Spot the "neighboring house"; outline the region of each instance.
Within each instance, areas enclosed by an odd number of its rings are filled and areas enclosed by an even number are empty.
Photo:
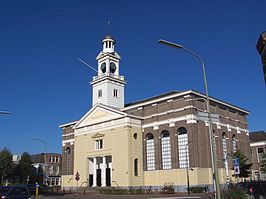
[[[98,65],[98,75],[94,77],[91,83],[92,87],[92,107],[82,118],[77,121],[61,125],[62,132],[62,187],[67,188],[76,187],[77,183],[75,179],[77,172],[79,176],[79,185],[96,187],[115,186],[123,187],[136,186],[151,186],[159,189],[166,183],[173,183],[176,191],[186,191],[187,183],[187,167],[194,169],[189,171],[190,186],[208,186],[212,190],[212,180],[209,131],[209,122],[206,116],[206,96],[199,92],[191,90],[179,92],[173,91],[124,105],[124,87],[126,83],[123,76],[119,75],[120,67],[120,57],[114,49],[115,39],[108,34],[102,41],[102,50],[97,57]],[[210,96],[210,107],[213,119],[213,130],[220,181],[223,184],[234,180],[233,174],[232,155],[238,148],[251,160],[249,145],[249,135],[247,119],[249,111]],[[135,95],[139,94],[136,88]]]
[[[18,165],[21,158],[21,155],[13,155],[13,161],[15,165]]]
[[[48,154],[41,153],[43,154],[39,154],[31,155],[31,159],[35,168],[39,168],[41,165],[42,171],[46,174],[46,178],[45,183],[46,183],[50,186],[57,186],[61,185],[61,168],[62,163],[61,154],[53,153],[46,153]]]
[[[263,152],[264,153],[266,153],[266,132],[264,131],[256,131],[258,132],[254,132],[250,133],[250,145],[252,157],[252,164],[253,162],[252,169],[252,176],[253,180],[266,180],[266,174],[262,173],[260,170],[260,166],[262,159]]]

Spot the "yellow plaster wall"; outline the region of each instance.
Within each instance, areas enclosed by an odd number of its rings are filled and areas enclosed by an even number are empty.
[[[71,188],[76,186],[76,182],[73,175],[62,175],[61,178],[61,187],[64,188]]]
[[[173,169],[171,170],[165,170],[145,171],[144,174],[144,185],[147,186],[161,186],[166,183],[172,183],[176,185],[187,185],[187,173],[186,169]],[[209,168],[193,168],[193,171],[189,170],[189,180],[191,185],[210,184],[211,184],[211,169]]]
[[[78,171],[80,175],[80,182],[84,182],[87,181],[88,175],[88,158],[96,157],[101,156],[112,156],[112,178],[112,182],[111,186],[138,186],[143,185],[142,164],[142,147],[141,132],[140,128],[135,127],[125,126],[126,127],[111,128],[97,133],[99,133],[105,136],[98,138],[92,138],[96,133],[92,133],[81,135],[75,136],[75,159],[74,170],[75,174]],[[135,158],[138,158],[139,162],[139,176],[135,177],[134,174],[134,169],[133,167]],[[95,140],[103,138],[103,149],[99,150],[95,150]],[[136,131],[139,135],[137,140],[133,140],[133,135]],[[84,186],[88,186],[85,183]]]
[[[130,136],[129,138],[130,144],[129,148],[130,152],[130,167],[131,172],[130,176],[131,185],[129,186],[143,186],[144,184],[143,179],[144,181],[143,170],[143,159],[142,140],[142,132],[140,127],[131,127],[130,129],[129,127]],[[134,173],[134,161],[137,157],[138,161],[138,176],[135,176]],[[137,139],[134,139],[134,134],[137,133]]]

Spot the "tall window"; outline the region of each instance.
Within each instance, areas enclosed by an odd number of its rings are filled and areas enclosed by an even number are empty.
[[[263,158],[263,154],[264,152],[263,148],[257,148],[258,162],[259,164],[261,162]]]
[[[102,90],[100,90],[102,89],[98,90],[98,98],[101,98],[102,96]]]
[[[119,97],[119,91],[116,89],[113,90],[114,94],[113,92],[114,97]]]
[[[179,160],[179,167],[182,168],[188,168],[189,166],[189,155],[188,144],[188,140],[187,129],[183,127],[179,127],[181,128],[178,128],[178,142]]]
[[[227,137],[226,139],[226,135],[224,132],[222,135],[222,145],[223,157],[226,161],[227,155],[227,145],[226,141]]]
[[[71,151],[70,147],[67,147],[65,151],[66,155],[66,175],[70,175],[71,174],[71,170],[70,159]]]
[[[232,146],[233,152],[234,154],[237,150],[237,146],[236,137],[234,134],[232,137]]]
[[[168,131],[164,130],[165,131],[162,131],[161,135],[161,139],[162,155],[162,165],[163,169],[171,169],[171,150],[170,139],[170,135]]]
[[[134,161],[134,176],[138,176],[138,160],[137,157]]]
[[[49,166],[49,174],[52,175],[54,173],[53,170],[54,169],[53,166]]]
[[[154,136],[150,133],[149,132],[146,136],[146,148],[147,164],[147,170],[155,170],[155,155],[154,140]]]

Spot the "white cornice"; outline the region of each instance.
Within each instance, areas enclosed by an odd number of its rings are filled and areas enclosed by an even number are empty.
[[[256,142],[250,142],[250,146],[253,146],[251,147],[256,146],[262,146],[266,145],[266,141],[258,141]]]
[[[62,128],[73,125],[73,126],[79,121],[76,121],[72,122],[60,125],[59,128]]]
[[[74,138],[73,139],[63,140],[62,139],[62,144],[65,144],[70,142],[74,142],[75,141]]]
[[[157,127],[160,125],[167,124],[172,125],[172,123],[180,121],[185,121],[188,123],[186,124],[195,123],[200,120],[198,116],[194,114],[188,114],[183,116],[172,118],[164,120],[152,122],[151,123],[143,124],[142,128]],[[248,129],[245,129],[238,127],[230,125],[230,129],[234,129],[238,131],[239,132],[241,131],[247,133],[249,132]],[[212,123],[218,125],[216,126],[221,126],[228,127],[228,124],[226,124],[219,122],[219,124],[218,124],[215,122]],[[203,121],[202,119],[201,121]]]

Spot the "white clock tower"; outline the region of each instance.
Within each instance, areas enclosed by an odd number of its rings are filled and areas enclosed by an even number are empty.
[[[98,62],[98,75],[93,77],[91,84],[93,88],[93,106],[99,104],[103,104],[115,108],[119,108],[119,109],[124,107],[124,87],[126,83],[123,76],[119,76],[119,62],[121,58],[118,53],[114,49],[115,43],[115,39],[108,34],[102,41],[103,49],[96,58]]]

